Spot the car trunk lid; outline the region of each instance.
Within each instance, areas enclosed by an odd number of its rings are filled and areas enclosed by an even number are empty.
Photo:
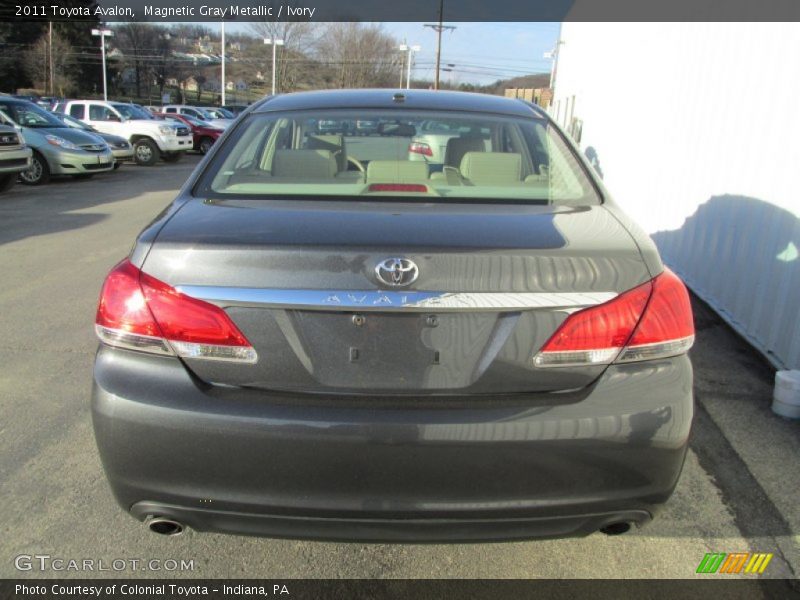
[[[477,394],[567,390],[586,386],[603,371],[602,365],[544,369],[535,367],[531,358],[572,311],[605,302],[651,277],[631,236],[603,206],[577,208],[533,205],[323,201],[239,200],[220,201],[189,199],[159,233],[142,267],[144,271],[190,295],[222,306],[259,353],[255,365],[186,358],[187,366],[201,379],[214,383],[306,392],[364,394]],[[397,259],[416,268],[416,279],[391,281],[391,267]]]

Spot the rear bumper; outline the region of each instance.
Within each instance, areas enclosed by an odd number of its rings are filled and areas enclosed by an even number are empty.
[[[92,405],[95,434],[106,473],[118,502],[140,520],[155,514],[177,518],[196,530],[284,537],[384,541],[458,541],[583,535],[616,521],[645,522],[672,493],[683,464],[692,417],[691,366],[687,357],[610,368],[592,388],[571,395],[541,394],[500,399],[464,398],[401,399],[313,397],[209,386],[195,381],[175,358],[150,356],[102,347],[97,355]]]

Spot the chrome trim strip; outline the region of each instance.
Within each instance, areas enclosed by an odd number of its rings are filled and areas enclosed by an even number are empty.
[[[243,306],[312,310],[374,311],[443,312],[449,311],[458,312],[481,311],[508,312],[533,309],[573,309],[605,303],[618,295],[614,292],[459,292],[455,293],[428,291],[336,290],[275,289],[204,286],[176,286],[177,290],[187,295],[210,302],[222,307]]]

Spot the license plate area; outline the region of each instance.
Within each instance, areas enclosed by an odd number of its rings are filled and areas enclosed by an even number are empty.
[[[464,387],[469,385],[497,320],[497,315],[488,313],[414,313],[297,311],[292,314],[292,319],[312,366],[312,375],[322,384],[353,389],[419,389]]]

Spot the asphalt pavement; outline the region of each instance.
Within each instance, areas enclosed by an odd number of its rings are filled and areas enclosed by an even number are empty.
[[[796,593],[800,551],[800,423],[784,420],[770,413],[773,370],[702,303],[696,302],[697,342],[692,354],[696,375],[697,414],[691,449],[676,493],[653,524],[622,536],[507,543],[434,545],[347,544],[251,538],[190,532],[171,539],[152,534],[117,506],[106,483],[94,443],[89,408],[92,361],[96,345],[92,327],[99,288],[108,269],[127,254],[137,232],[166,207],[199,158],[188,156],[179,163],[148,168],[131,166],[84,181],[57,181],[37,189],[19,185],[0,197],[0,458],[0,577],[136,577],[383,578],[675,578],[742,577],[751,583],[738,589],[743,598],[764,597],[763,578],[791,578]],[[706,552],[773,552],[774,557],[763,575],[699,575],[694,572]],[[125,560],[126,569],[95,572],[40,570],[35,562],[31,570],[17,570],[19,555],[97,561]],[[192,569],[165,572],[167,560],[194,561]],[[143,562],[153,559],[161,559],[161,570],[148,570]]]

